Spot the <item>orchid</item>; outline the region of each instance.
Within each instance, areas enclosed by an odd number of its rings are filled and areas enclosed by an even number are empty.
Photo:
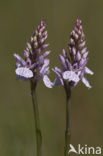
[[[65,143],[64,156],[68,156],[69,147],[71,139],[71,103],[70,105],[71,92],[72,88],[76,87],[79,82],[82,81],[85,86],[90,89],[91,87],[90,83],[88,81],[85,76],[87,74],[93,75],[94,73],[87,67],[88,57],[88,53],[89,53],[86,46],[85,35],[83,31],[82,21],[79,19],[77,19],[73,30],[70,35],[70,41],[67,47],[69,52],[66,51],[68,50],[63,49],[63,54],[59,56],[59,60],[61,68],[55,67],[51,70],[57,75],[53,83],[49,78],[48,75],[50,73],[49,68],[50,61],[47,57],[50,53],[50,51],[44,50],[50,45],[45,43],[46,40],[48,36],[46,29],[46,24],[43,20],[34,32],[29,43],[26,44],[26,47],[23,53],[24,55],[24,60],[22,57],[15,53],[14,56],[16,59],[16,70],[15,70],[17,77],[17,79],[24,80],[29,80],[31,85],[31,94],[33,106],[34,116],[35,120],[36,138],[36,156],[41,156],[42,154],[42,135],[40,126],[39,113],[38,105],[36,97],[36,87],[39,81],[39,80],[43,79],[44,84],[49,88],[54,88],[52,87],[61,85],[64,89],[66,94],[66,120],[65,139]]]
[[[75,23],[74,29],[71,33],[70,38],[70,43],[68,45],[69,55],[63,48],[63,55],[59,55],[60,65],[61,63],[61,69],[60,69],[57,67],[56,67],[52,70],[56,73],[57,77],[56,80],[52,83],[53,82],[49,81],[50,83],[47,84],[45,80],[45,84],[48,88],[52,88],[54,86],[59,85],[63,85],[61,86],[65,87],[65,81],[67,81],[70,87],[70,88],[74,88],[81,80],[85,85],[86,87],[91,88],[91,86],[88,81],[85,77],[85,74],[88,74],[93,75],[93,73],[87,66],[88,59],[87,57],[89,52],[88,51],[86,46],[84,45],[86,44],[84,32],[83,33],[82,21],[79,19],[77,19],[76,24]],[[50,79],[47,76],[45,77],[48,79]]]
[[[42,151],[42,135],[40,125],[39,116],[39,112],[38,105],[36,97],[36,88],[37,84],[40,79],[45,79],[45,77],[48,73],[49,75],[49,64],[50,62],[48,58],[45,58],[49,55],[50,51],[45,51],[45,47],[46,49],[49,45],[50,44],[45,44],[45,42],[47,38],[48,35],[46,29],[46,25],[45,21],[41,21],[40,25],[37,28],[34,32],[31,38],[30,43],[28,43],[26,44],[26,48],[24,51],[24,60],[22,57],[15,53],[14,56],[16,59],[17,60],[16,65],[16,70],[15,70],[17,77],[17,79],[22,80],[30,80],[31,88],[31,94],[33,106],[34,116],[35,120],[36,138],[36,154],[37,156],[41,156]]]
[[[26,44],[26,49],[24,51],[24,59],[20,56],[18,54],[14,54],[14,56],[16,59],[17,60],[16,65],[16,71],[17,79],[24,80],[29,80],[33,79],[35,82],[36,84],[40,79],[44,78],[45,75],[49,74],[49,59],[45,58],[49,55],[50,51],[45,51],[43,54],[43,52],[49,45],[50,44],[45,44],[45,40],[46,40],[48,35],[46,29],[46,23],[43,21],[42,20],[39,26],[38,26],[33,35],[31,38],[31,42]]]
[[[65,139],[65,143],[64,156],[66,156],[70,155],[68,152],[70,147],[71,133],[71,105],[69,101],[70,101],[71,95],[71,89],[75,87],[81,80],[85,85],[86,87],[91,88],[91,86],[88,81],[85,77],[85,74],[88,74],[93,75],[93,73],[87,66],[88,59],[87,57],[89,52],[88,51],[86,46],[84,45],[86,44],[84,32],[83,33],[82,21],[79,19],[77,19],[76,23],[72,32],[71,31],[70,40],[68,47],[69,52],[68,54],[64,48],[63,51],[63,55],[59,55],[59,57],[61,68],[56,67],[53,69],[52,69],[56,74],[57,76],[53,83],[52,83],[47,75],[46,75],[44,79],[44,81],[45,85],[49,88],[53,88],[51,87],[60,85],[63,86],[66,94],[66,122]]]

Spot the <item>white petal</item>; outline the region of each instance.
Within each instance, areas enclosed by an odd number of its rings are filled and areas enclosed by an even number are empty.
[[[63,74],[63,78],[66,80],[77,82],[80,80],[79,77],[75,72],[71,71],[65,71]]]
[[[81,71],[78,71],[78,76],[82,75],[81,74]]]
[[[44,66],[48,66],[50,62],[49,59],[44,59]]]
[[[91,88],[92,88],[88,81],[84,76],[82,79],[82,81],[85,85],[86,87]]]
[[[65,71],[63,74],[63,78],[66,80],[68,80],[70,76],[70,71]]]
[[[16,69],[16,74],[22,77],[29,78],[33,77],[33,72],[28,68],[24,67],[20,67]]]
[[[40,71],[41,74],[49,64],[49,59],[45,59],[44,62],[44,63]]]
[[[53,87],[53,84],[50,80],[46,74],[43,78],[43,81],[46,87],[51,88]]]
[[[85,67],[85,73],[92,75],[95,73],[93,72],[89,69],[89,68]]]

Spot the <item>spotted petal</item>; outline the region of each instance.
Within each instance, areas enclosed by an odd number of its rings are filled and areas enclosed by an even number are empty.
[[[50,80],[46,74],[43,78],[43,81],[46,87],[51,88],[53,87],[53,84]]]
[[[92,75],[95,73],[93,72],[89,69],[89,68],[85,67],[85,73]]]
[[[82,79],[82,81],[85,85],[86,87],[91,88],[92,88],[88,81],[84,76]]]
[[[50,62],[49,59],[44,59],[44,66],[48,66]]]
[[[47,66],[49,65],[49,59],[44,59],[44,63],[40,71],[40,74],[44,74],[45,69],[47,69],[47,67],[49,71],[49,68]]]
[[[33,76],[33,72],[28,68],[24,67],[20,67],[16,69],[16,74],[19,76],[26,78],[32,78]]]
[[[79,77],[75,72],[71,71],[66,71],[63,73],[63,77],[65,80],[69,80],[69,82],[72,81],[77,82],[81,79]]]

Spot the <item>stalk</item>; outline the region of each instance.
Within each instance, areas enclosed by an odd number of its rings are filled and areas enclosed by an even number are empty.
[[[41,152],[42,140],[42,136],[40,126],[39,113],[37,100],[36,95],[36,85],[32,80],[31,83],[31,93],[33,106],[34,116],[35,122],[35,126],[36,140],[36,154],[37,156],[41,156]]]
[[[66,85],[65,89],[66,93],[66,123],[65,138],[65,149],[64,156],[70,156],[69,150],[70,148],[71,134],[71,105],[70,101],[71,95],[71,90],[69,86],[70,85]]]

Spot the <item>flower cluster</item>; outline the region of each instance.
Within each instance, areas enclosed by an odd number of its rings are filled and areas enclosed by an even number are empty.
[[[83,33],[82,21],[79,19],[77,19],[76,23],[72,32],[71,31],[70,40],[68,47],[69,53],[67,53],[63,48],[63,55],[59,55],[60,65],[61,63],[61,68],[60,70],[57,66],[52,70],[56,73],[57,77],[54,82],[51,82],[47,75],[49,74],[49,61],[50,60],[45,57],[49,55],[50,51],[45,51],[47,52],[42,53],[48,46],[50,44],[45,44],[45,40],[46,40],[48,35],[46,29],[46,23],[42,20],[39,26],[38,26],[33,35],[30,42],[26,44],[26,48],[24,51],[24,55],[25,59],[24,59],[17,54],[13,54],[17,61],[16,64],[16,71],[17,77],[18,79],[27,80],[34,79],[32,80],[36,82],[43,78],[44,83],[48,88],[52,88],[54,86],[61,85],[65,88],[65,84],[69,84],[70,88],[72,88],[76,86],[80,80],[87,86],[85,87],[91,88],[91,86],[85,77],[85,74],[88,74],[93,75],[93,72],[86,66],[88,61],[88,51],[86,46],[84,45],[86,44],[84,32]]]
[[[91,88],[91,86],[87,80],[84,76],[86,75],[84,74],[89,74],[93,75],[93,72],[87,67],[86,67],[88,60],[87,55],[88,57],[88,52],[86,47],[85,46],[86,42],[85,41],[85,36],[83,31],[82,22],[80,19],[77,19],[76,23],[74,27],[74,29],[71,33],[70,38],[70,43],[68,45],[69,55],[63,48],[63,55],[59,55],[60,65],[61,63],[62,68],[60,69],[57,67],[56,67],[52,70],[56,73],[57,77],[54,82],[54,83],[51,82],[47,76],[46,75],[46,79],[48,83],[45,83],[46,86],[50,88],[51,88],[56,85],[63,85],[61,86],[65,87],[65,82],[69,82],[68,83],[71,89],[72,88],[76,86],[80,80],[87,86],[85,87]]]
[[[17,54],[14,54],[14,56],[16,59],[17,60],[16,65],[16,74],[18,79],[27,80],[34,79],[35,82],[39,81],[42,77],[43,79],[45,75],[49,74],[49,59],[45,58],[49,55],[50,51],[45,51],[43,54],[43,50],[44,52],[45,48],[47,48],[49,44],[45,44],[45,40],[46,40],[48,35],[46,29],[46,25],[45,21],[41,21],[40,25],[38,26],[33,35],[31,38],[31,42],[26,44],[26,49],[24,51],[24,59]]]

